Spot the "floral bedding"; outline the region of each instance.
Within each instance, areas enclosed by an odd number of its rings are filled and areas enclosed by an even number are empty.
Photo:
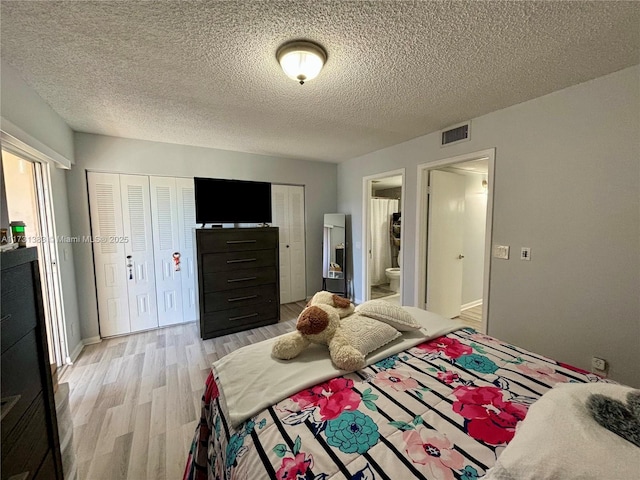
[[[184,476],[185,480],[266,480],[411,479],[472,480],[483,476],[513,437],[517,424],[525,418],[529,406],[558,382],[591,382],[604,381],[600,377],[465,328],[415,346],[358,371],[322,383],[286,398],[233,429],[223,414],[214,370],[208,377],[202,404],[202,416],[191,447]]]

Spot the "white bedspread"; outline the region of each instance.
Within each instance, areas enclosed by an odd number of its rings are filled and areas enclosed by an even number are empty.
[[[306,349],[297,357],[291,360],[279,360],[271,356],[272,345],[275,339],[269,339],[261,342],[240,348],[213,363],[212,367],[216,375],[222,403],[226,405],[227,411],[231,424],[235,427],[267,407],[301,390],[349,372],[336,368],[331,361],[327,347],[322,345],[312,345]],[[422,326],[420,330],[401,332],[402,336],[370,354],[365,360],[368,366],[389,356],[419,344],[427,340],[441,336],[464,327],[464,324],[415,307],[402,307],[408,312],[413,315]]]

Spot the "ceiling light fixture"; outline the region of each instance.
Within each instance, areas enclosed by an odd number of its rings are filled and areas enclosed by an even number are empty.
[[[318,44],[308,41],[294,41],[283,44],[277,51],[276,56],[285,74],[292,79],[297,81],[302,85],[307,81],[317,77],[326,61],[327,57],[326,51]]]

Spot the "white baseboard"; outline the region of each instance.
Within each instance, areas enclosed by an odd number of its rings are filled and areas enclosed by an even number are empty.
[[[461,305],[461,310],[464,310],[470,308],[475,307],[482,304],[483,303],[483,299],[482,298],[480,299],[472,302],[466,303],[468,304]]]
[[[102,341],[101,337],[97,336],[93,337],[92,337],[85,339],[82,340],[84,346],[89,345],[99,343]]]
[[[73,364],[76,360],[82,351],[85,345],[83,341],[81,340],[76,346],[67,359],[67,364]]]
[[[85,346],[93,344],[99,343],[103,340],[98,336],[94,336],[96,337],[91,337],[86,339],[82,339],[76,346],[67,359],[67,365],[72,365],[77,359]]]

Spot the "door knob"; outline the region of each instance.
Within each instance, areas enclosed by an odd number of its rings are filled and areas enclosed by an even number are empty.
[[[458,255],[458,259],[462,259],[465,258],[464,255],[460,254]]]

